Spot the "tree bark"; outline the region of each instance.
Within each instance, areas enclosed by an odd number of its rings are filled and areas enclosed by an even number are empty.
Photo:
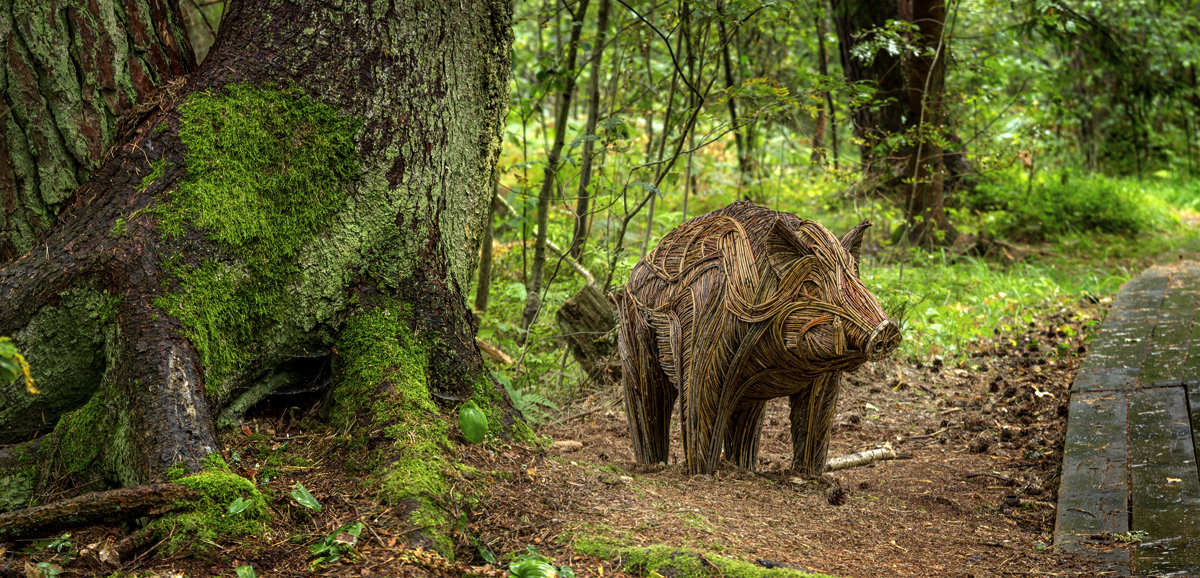
[[[734,41],[728,35],[724,21],[718,20],[718,36],[721,47],[722,68],[727,91],[727,106],[729,113],[731,130],[733,130],[738,163],[741,189],[748,188],[752,180],[752,168],[750,159],[749,140],[738,125],[739,121],[736,104],[733,92],[737,87],[732,68],[730,44]]]
[[[865,191],[880,191],[900,203],[907,220],[905,237],[911,242],[923,245],[952,243],[957,234],[944,211],[945,185],[944,155],[938,145],[944,128],[943,101],[946,49],[942,34],[946,16],[944,0],[901,0],[882,2],[862,0],[831,0],[843,67],[849,83],[873,85],[875,92],[871,102],[852,111],[856,135],[860,139]],[[856,45],[870,40],[872,34],[884,29],[891,20],[905,21],[915,26],[916,56],[902,58],[885,50],[874,51],[868,60],[854,56]],[[886,140],[901,135],[901,145],[887,145]]]
[[[67,528],[93,524],[128,520],[171,510],[175,504],[197,498],[197,492],[181,484],[165,482],[101,492],[93,492],[65,500],[19,511],[0,514],[0,535],[9,538],[36,532],[41,533]]]
[[[131,130],[68,201],[57,223],[25,254],[0,268],[0,334],[13,335],[31,360],[63,346],[54,329],[75,322],[89,336],[68,359],[32,367],[44,393],[67,388],[63,375],[86,376],[84,407],[68,412],[50,392],[29,400],[10,388],[0,389],[0,399],[24,399],[27,414],[45,417],[55,428],[33,447],[10,449],[26,457],[0,462],[27,465],[0,474],[24,476],[34,492],[51,478],[121,487],[164,479],[168,469],[197,472],[218,446],[212,417],[231,407],[246,407],[266,391],[321,365],[332,366],[331,418],[381,433],[389,423],[430,421],[434,401],[479,400],[511,425],[511,404],[482,368],[466,298],[487,209],[508,89],[511,8],[503,0],[447,5],[410,0],[330,5],[314,0],[232,3],[208,59],[184,85],[160,92],[131,121]],[[423,400],[401,411],[374,413],[374,401]],[[25,437],[6,421],[0,428],[1,444]]]
[[[818,118],[818,134],[826,128],[826,121],[828,122],[829,148],[832,158],[832,165],[835,171],[839,169],[839,148],[836,110],[833,98],[833,92],[827,88],[822,90],[825,102],[825,106]],[[823,9],[816,16],[816,31],[818,39],[818,68],[820,76],[825,79],[829,79],[828,60],[825,38],[827,31],[827,17]],[[821,149],[819,154],[817,150],[813,151],[813,159],[823,165],[826,161],[824,150],[819,142],[818,138],[814,136],[814,149]]]
[[[110,146],[117,142],[123,131],[117,120],[157,89],[195,70],[195,61],[176,4],[168,0],[48,0],[40,1],[0,0],[0,47],[5,57],[0,69],[0,233],[0,264],[30,250],[37,236],[50,227],[69,196],[100,167]]]
[[[876,51],[869,60],[859,59],[853,52],[857,45],[869,39],[868,32],[886,27],[889,20],[901,20],[897,0],[878,1],[872,0],[830,0],[833,18],[838,37],[840,58],[847,81],[852,84],[872,84],[875,90],[874,97],[869,105],[856,107],[851,111],[855,134],[860,140],[860,150],[864,173],[866,179],[890,179],[893,172],[888,151],[879,150],[879,145],[890,136],[904,132],[905,98],[905,81],[901,59],[884,50]]]
[[[940,145],[944,119],[944,91],[946,48],[943,38],[943,28],[946,17],[944,0],[914,0],[911,4],[912,13],[910,19],[917,26],[919,55],[913,58],[908,69],[906,85],[908,114],[915,116],[916,142],[908,146],[905,174],[910,180],[906,201],[907,235],[911,243],[924,246],[951,244],[957,234],[945,211],[945,168],[944,155]]]

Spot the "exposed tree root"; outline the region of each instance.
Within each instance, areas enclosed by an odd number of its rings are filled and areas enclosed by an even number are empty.
[[[0,536],[12,537],[32,533],[42,533],[70,527],[75,527],[98,523],[107,523],[150,515],[157,515],[173,510],[176,504],[194,499],[198,495],[191,489],[178,483],[155,483],[92,493],[48,504],[0,514]]]

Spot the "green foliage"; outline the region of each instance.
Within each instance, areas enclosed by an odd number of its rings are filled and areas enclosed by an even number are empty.
[[[294,486],[290,494],[295,501],[301,505],[313,511],[320,512],[322,507],[318,500],[305,488],[303,484],[298,482]]]
[[[28,364],[9,337],[0,337],[0,385],[11,383],[18,377],[22,377],[28,394],[38,394],[34,381],[30,373],[30,369]]]
[[[492,372],[496,379],[503,387],[515,407],[525,418],[527,422],[534,425],[544,422],[547,417],[546,409],[559,411],[559,406],[549,398],[533,389],[520,389],[514,386],[511,380],[504,374],[500,372]]]
[[[539,553],[535,547],[527,546],[526,551],[516,555],[509,565],[509,570],[511,578],[574,578],[577,574],[568,566],[556,567],[553,559]]]
[[[464,437],[472,443],[482,443],[487,432],[487,418],[473,401],[469,401],[460,407],[459,412],[459,425]]]
[[[314,557],[309,566],[314,569],[323,564],[333,564],[344,558],[353,558],[357,555],[355,547],[365,525],[361,522],[355,521],[342,526],[325,538],[309,547],[310,552]]]
[[[28,575],[31,578],[55,578],[61,575],[64,571],[62,567],[56,564],[48,562],[38,562],[37,564],[32,566],[32,572]]]
[[[32,546],[36,549],[42,549],[51,550],[57,553],[61,553],[65,551],[69,552],[75,547],[70,540],[71,534],[69,531],[54,538],[41,539],[37,539],[32,542]]]
[[[353,141],[361,122],[338,115],[336,110],[292,89],[241,84],[226,86],[221,93],[195,93],[183,107],[180,137],[187,148],[187,176],[158,209],[160,230],[167,238],[180,238],[190,230],[206,236],[227,254],[194,266],[178,266],[174,272],[183,289],[161,297],[156,304],[182,322],[204,362],[210,392],[250,361],[257,342],[266,331],[287,321],[296,301],[288,286],[300,271],[297,259],[303,246],[330,226],[335,214],[346,204],[347,184],[361,174]]]
[[[1009,179],[982,183],[968,198],[968,207],[978,212],[992,234],[1023,240],[1041,240],[1060,235],[1079,235],[1098,232],[1128,235],[1136,235],[1162,230],[1172,223],[1169,204],[1151,190],[1153,184],[1137,180],[1112,178],[1099,175],[1080,176],[1069,172],[1039,178],[1032,186]]]
[[[249,565],[242,565],[235,568],[235,573],[237,578],[257,578],[257,574],[253,566]]]
[[[863,266],[864,283],[881,301],[885,309],[892,312],[907,308],[906,318],[902,324],[904,339],[899,354],[920,360],[942,359],[949,364],[962,361],[968,344],[980,338],[992,337],[996,331],[1009,333],[1033,323],[1047,312],[1053,312],[1074,304],[1085,297],[1112,293],[1129,278],[1129,270],[1109,269],[1101,262],[1090,268],[1086,261],[1047,263],[1019,263],[1003,269],[983,260],[969,258],[952,260],[945,254],[916,252],[904,266]]]

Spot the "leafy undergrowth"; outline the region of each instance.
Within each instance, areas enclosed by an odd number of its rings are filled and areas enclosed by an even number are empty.
[[[889,312],[904,318],[905,339],[898,355],[910,362],[937,361],[956,366],[966,361],[975,341],[1011,333],[1031,324],[1042,324],[1044,317],[1081,300],[1105,304],[1123,283],[1160,259],[1200,251],[1200,228],[1191,225],[1173,228],[1170,232],[1142,237],[1097,234],[1057,238],[1054,243],[1029,248],[1030,254],[1021,259],[986,259],[957,255],[948,249],[932,253],[914,251],[903,264],[884,264],[867,260],[862,269],[863,281]]]
[[[490,443],[455,447],[468,466],[456,473],[454,497],[438,504],[456,523],[452,538],[457,557],[454,561],[404,547],[416,531],[400,515],[375,501],[361,481],[367,467],[343,438],[303,418],[286,402],[251,419],[244,427],[225,434],[226,457],[233,471],[255,481],[271,510],[271,529],[261,538],[248,537],[199,555],[184,549],[171,554],[156,546],[121,568],[122,575],[230,576],[250,565],[258,576],[465,575],[504,576],[538,558],[564,576],[795,576],[817,573],[838,576],[899,576],[1020,574],[1095,575],[1096,568],[1050,545],[1065,423],[1066,391],[1086,347],[1087,327],[1103,315],[1104,306],[1082,298],[1060,309],[966,347],[962,366],[897,361],[870,365],[849,376],[835,421],[831,455],[842,455],[891,442],[900,459],[825,475],[818,481],[795,480],[786,470],[790,453],[785,403],[771,403],[766,416],[758,474],[725,465],[713,476],[688,476],[680,463],[679,440],[673,440],[672,463],[663,468],[634,465],[616,388],[597,388],[562,411],[564,421],[541,429],[560,443],[546,447]],[[36,563],[58,564],[80,575],[105,575],[108,570],[93,557],[98,545],[126,535],[124,527],[95,527],[77,531],[53,548],[28,542],[9,544],[0,564],[13,569]],[[465,497],[473,487],[485,487],[489,496],[479,503]]]

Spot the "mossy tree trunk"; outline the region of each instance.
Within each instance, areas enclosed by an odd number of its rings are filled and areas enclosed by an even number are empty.
[[[0,0],[0,49],[5,57],[0,65],[0,219],[0,262],[8,261],[30,249],[36,237],[51,226],[67,198],[100,166],[109,147],[117,141],[121,129],[117,119],[130,111],[150,93],[196,69],[185,28],[171,0]]]
[[[29,396],[12,386],[0,390],[0,400],[18,400],[31,420],[0,423],[0,443],[15,444],[44,426],[49,431],[30,445],[0,448],[0,509],[24,505],[51,479],[83,485],[132,485],[202,470],[218,447],[215,417],[233,418],[271,390],[301,380],[328,379],[330,419],[367,437],[424,441],[405,450],[399,443],[377,479],[387,498],[403,501],[441,489],[436,455],[448,442],[446,421],[429,418],[471,398],[484,407],[492,426],[513,426],[512,407],[482,366],[465,297],[487,210],[509,87],[510,8],[504,0],[456,3],[397,0],[368,3],[248,0],[232,4],[206,61],[185,83],[157,94],[108,156],[66,203],[57,223],[21,256],[0,267],[0,335],[13,335],[32,360],[47,359],[42,352],[62,351],[59,362],[33,365],[43,396]],[[73,390],[79,403],[63,404],[54,391]]]

